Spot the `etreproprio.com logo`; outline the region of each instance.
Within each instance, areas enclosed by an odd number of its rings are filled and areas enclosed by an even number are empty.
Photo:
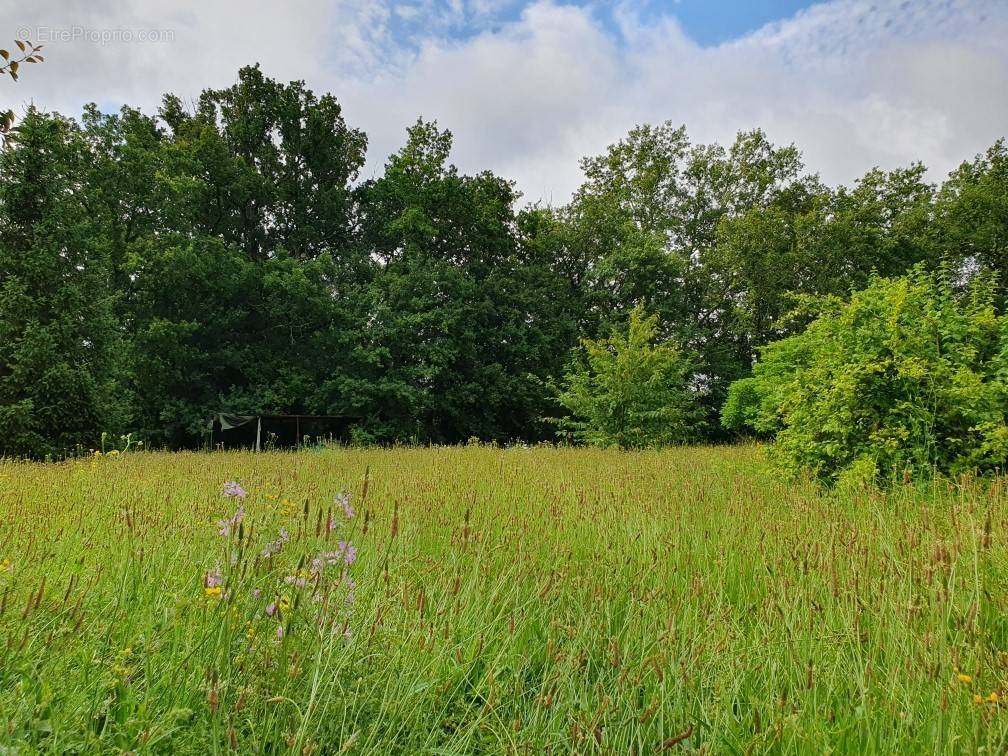
[[[165,42],[173,42],[175,38],[175,30],[163,29],[92,28],[80,25],[61,26],[49,26],[22,26],[17,29],[17,39],[37,44],[81,42],[100,45],[126,43]]]

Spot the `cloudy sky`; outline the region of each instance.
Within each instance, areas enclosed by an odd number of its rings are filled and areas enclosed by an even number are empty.
[[[890,168],[923,159],[934,181],[1008,132],[1008,3],[1003,0],[833,0],[817,3],[794,0],[635,0],[600,2],[593,0],[269,0],[0,0],[3,38],[26,34],[45,43],[46,63],[23,70],[21,82],[0,81],[0,108],[21,108],[28,102],[75,116],[89,100],[110,111],[127,102],[153,112],[165,91],[192,99],[203,87],[229,85],[240,65],[259,61],[269,76],[306,80],[314,90],[334,92],[343,105],[347,121],[369,133],[370,147],[364,178],[379,172],[385,160],[403,141],[405,128],[420,115],[454,131],[453,161],[467,172],[489,168],[516,181],[528,201],[564,202],[580,182],[578,157],[599,152],[638,122],[685,122],[694,141],[730,141],[737,131],[761,126],[776,143],[797,143],[809,167],[831,183],[850,182],[874,165]]]

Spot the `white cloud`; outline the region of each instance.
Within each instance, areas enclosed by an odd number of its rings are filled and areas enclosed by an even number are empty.
[[[565,200],[580,181],[578,158],[601,150],[638,122],[670,120],[686,123],[694,141],[729,141],[737,130],[761,126],[779,143],[797,142],[809,166],[830,182],[850,182],[873,165],[892,167],[920,159],[931,167],[933,180],[1008,132],[1008,52],[1002,42],[1008,34],[1008,6],[999,0],[832,0],[721,46],[705,49],[687,37],[672,16],[645,24],[630,1],[603,19],[600,5],[568,6],[542,0],[526,6],[518,19],[502,24],[488,0],[415,0],[411,3],[335,0],[323,4],[302,0],[285,3],[183,0],[166,4],[42,0],[4,13],[18,28],[171,29],[174,41],[97,44],[81,40],[48,44],[46,63],[26,71],[20,84],[0,83],[0,106],[17,94],[48,108],[76,114],[85,101],[154,107],[165,90],[194,98],[203,87],[229,84],[240,65],[259,60],[267,73],[281,79],[304,78],[318,91],[333,91],[343,104],[349,122],[366,130],[372,143],[365,175],[373,175],[403,140],[405,127],[422,114],[453,130],[456,138],[455,161],[467,172],[489,168],[516,180],[528,199]],[[408,44],[392,35],[393,22],[405,23],[415,36]]]

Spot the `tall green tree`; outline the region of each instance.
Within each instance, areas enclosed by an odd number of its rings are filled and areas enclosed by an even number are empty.
[[[641,448],[689,442],[700,437],[702,432],[702,412],[688,385],[691,369],[689,362],[675,345],[668,342],[655,342],[657,334],[657,315],[645,316],[642,307],[631,310],[626,334],[615,331],[607,339],[582,341],[583,361],[566,374],[558,401],[571,415],[559,421],[560,427],[570,431],[577,440],[593,445]]]
[[[387,161],[384,176],[361,187],[362,237],[378,267],[368,293],[370,310],[365,331],[371,357],[371,366],[356,382],[362,406],[371,408],[372,427],[380,437],[413,437],[437,441],[459,441],[471,436],[503,440],[534,435],[549,398],[544,383],[556,361],[553,293],[556,280],[540,267],[537,250],[519,248],[514,207],[517,196],[511,183],[488,172],[466,177],[448,163],[452,134],[422,120],[409,130],[407,144]]]
[[[265,77],[257,67],[242,68],[234,87],[203,92],[193,113],[185,110],[177,97],[167,96],[157,119],[127,108],[117,115],[102,115],[92,108],[85,113],[86,133],[100,162],[91,179],[123,296],[120,311],[132,347],[131,384],[137,397],[138,426],[152,441],[177,446],[199,442],[207,417],[219,408],[242,412],[339,413],[349,409],[347,397],[330,391],[333,377],[350,372],[365,313],[360,303],[373,267],[356,235],[356,201],[350,186],[363,162],[366,138],[344,122],[339,104],[330,96],[317,97],[300,82],[282,84]]]
[[[810,202],[819,187],[814,177],[806,177],[796,148],[773,146],[761,131],[741,133],[730,147],[690,144],[685,129],[666,123],[659,126],[640,126],[600,155],[581,162],[587,179],[563,215],[569,227],[567,243],[584,251],[569,254],[583,261],[594,296],[588,298],[599,310],[600,329],[623,322],[633,307],[642,306],[658,315],[659,332],[687,346],[699,356],[694,377],[709,418],[715,417],[729,383],[751,369],[753,342],[749,329],[762,325],[761,318],[741,318],[733,289],[740,279],[731,256],[719,252],[719,227],[757,209],[782,208],[781,213]]]
[[[990,270],[997,274],[999,299],[1003,301],[1008,285],[1008,145],[1001,138],[983,154],[959,166],[942,186],[935,204],[936,221],[933,225],[933,235],[939,248],[971,270]]]
[[[364,161],[367,139],[363,132],[346,125],[339,102],[331,95],[318,97],[301,82],[280,83],[265,76],[258,66],[241,68],[235,85],[221,90],[204,90],[193,113],[187,112],[178,97],[166,96],[160,112],[174,143],[185,152],[194,180],[190,207],[196,228],[237,246],[251,260],[263,260],[281,249],[297,259],[312,259],[325,252],[335,255],[353,249],[353,198],[350,187]]]
[[[114,314],[115,296],[106,244],[92,214],[92,197],[86,180],[93,157],[79,129],[72,121],[30,110],[19,126],[18,143],[0,153],[0,454],[43,456],[96,445],[102,430],[116,432],[128,417],[128,399],[118,391],[120,334]]]

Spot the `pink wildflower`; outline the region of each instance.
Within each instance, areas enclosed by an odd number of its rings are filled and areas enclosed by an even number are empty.
[[[334,496],[334,503],[342,509],[344,514],[347,519],[352,519],[355,513],[350,504],[351,495],[348,491],[344,491]]]
[[[240,523],[244,516],[244,507],[240,504],[231,518],[218,521],[218,531],[221,536],[228,537]]]
[[[240,499],[244,499],[247,494],[246,490],[236,481],[230,481],[225,483],[223,489],[223,493],[225,496],[234,497]]]
[[[223,583],[223,578],[218,565],[214,570],[207,572],[204,579],[204,587],[209,588],[213,588],[221,586]]]

